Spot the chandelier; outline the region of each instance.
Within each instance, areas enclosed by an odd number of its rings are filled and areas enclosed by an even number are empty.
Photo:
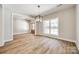
[[[42,22],[42,18],[44,17],[40,16],[40,5],[37,5],[37,6],[39,13],[38,12],[39,15],[35,17],[36,19],[36,21],[41,22]]]

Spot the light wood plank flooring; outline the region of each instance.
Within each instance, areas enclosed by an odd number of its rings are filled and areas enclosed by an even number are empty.
[[[73,43],[60,40],[54,39],[49,38],[41,36],[35,36],[32,34],[23,34],[19,35],[15,35],[14,37],[14,40],[6,43],[5,46],[1,47],[0,48],[0,53],[7,54],[29,54],[27,53],[32,54],[69,54],[73,53],[73,54],[77,53],[77,50],[75,44]]]

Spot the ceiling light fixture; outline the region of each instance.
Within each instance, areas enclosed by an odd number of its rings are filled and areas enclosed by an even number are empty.
[[[40,8],[40,5],[36,6],[39,8]]]
[[[36,16],[36,21],[37,21],[41,22],[42,20],[42,16],[40,16],[40,5],[37,5],[38,10],[39,12],[38,11],[38,16]]]

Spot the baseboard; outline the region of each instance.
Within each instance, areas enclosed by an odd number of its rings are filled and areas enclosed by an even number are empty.
[[[4,46],[4,42],[0,42],[0,47]]]
[[[12,41],[14,39],[10,39],[8,40],[3,41],[5,42],[0,42],[0,47],[4,46],[6,42]]]
[[[26,32],[23,32],[19,33],[14,33],[13,35],[21,34],[28,33]]]
[[[54,39],[57,39],[66,41],[76,43],[76,41],[74,40],[64,38],[53,35],[41,34],[37,34],[39,35],[47,37]]]
[[[14,39],[10,39],[8,40],[3,41],[5,42],[5,43],[13,40]]]

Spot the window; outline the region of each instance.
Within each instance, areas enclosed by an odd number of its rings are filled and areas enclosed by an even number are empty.
[[[48,20],[44,20],[43,23],[43,33],[45,34],[49,34],[58,35],[58,18],[53,18],[55,19]]]
[[[54,18],[56,19],[51,19],[50,22],[50,34],[57,35],[58,35],[58,18]]]
[[[42,31],[46,34],[49,34],[49,20],[44,20],[43,23],[44,30]]]

